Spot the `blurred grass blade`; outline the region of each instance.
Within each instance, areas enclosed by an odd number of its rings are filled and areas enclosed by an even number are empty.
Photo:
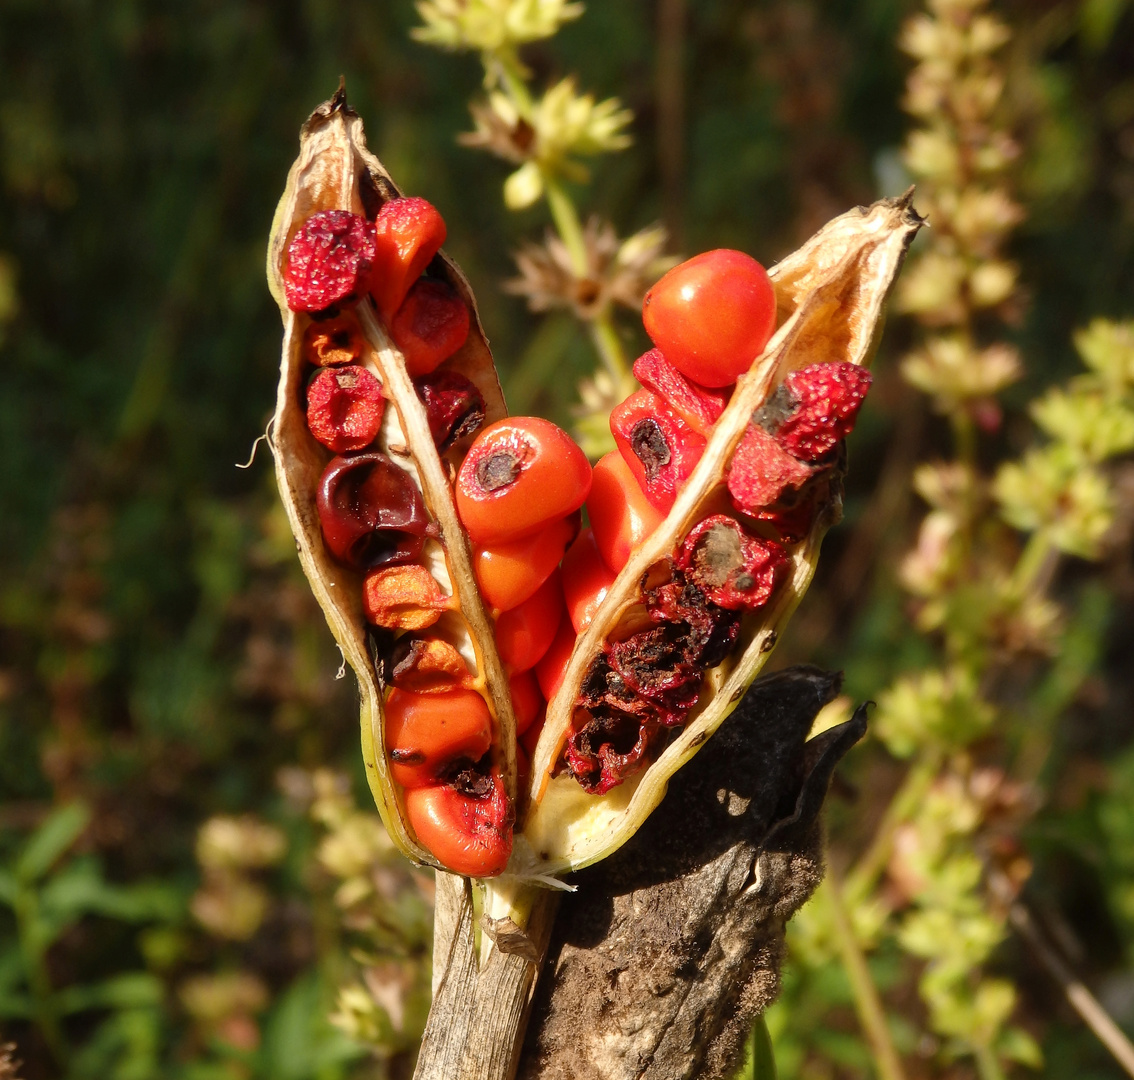
[[[85,804],[76,802],[60,808],[52,813],[29,840],[15,867],[16,877],[27,884],[43,877],[55,862],[75,841],[88,825],[91,816],[89,808]]]
[[[744,1063],[732,1080],[777,1080],[777,1074],[772,1043],[763,1014],[756,1017],[746,1041]]]

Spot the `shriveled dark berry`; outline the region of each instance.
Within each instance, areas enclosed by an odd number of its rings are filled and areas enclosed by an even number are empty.
[[[409,475],[384,454],[373,452],[349,457],[335,457],[328,465],[320,481],[316,502],[324,539],[333,557],[357,569],[416,562],[422,554],[425,538],[436,531],[425,510],[421,495]]]
[[[730,610],[752,610],[766,604],[788,571],[789,561],[783,549],[773,541],[749,535],[738,521],[721,513],[704,519],[689,533],[675,562],[701,590],[711,603]]]
[[[469,334],[470,318],[467,306],[448,284],[439,280],[424,278],[413,285],[405,300],[392,319],[389,326],[391,336],[405,358],[407,370],[411,376],[427,375],[454,354],[465,342]]]
[[[485,417],[485,403],[482,394],[470,380],[455,372],[444,371],[434,373],[415,380],[414,385],[425,408],[431,434],[438,448],[444,450],[458,440],[474,435],[483,425]]]
[[[645,764],[647,750],[656,737],[658,730],[653,725],[641,724],[635,716],[611,711],[605,715],[593,716],[583,713],[584,725],[569,738],[565,753],[567,764],[573,776],[588,793],[600,795],[615,787]]]

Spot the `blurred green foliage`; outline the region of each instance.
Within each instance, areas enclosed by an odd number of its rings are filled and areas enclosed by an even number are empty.
[[[0,410],[0,1032],[17,1042],[25,1078],[321,1078],[407,1076],[425,994],[429,882],[390,859],[368,813],[351,809],[350,778],[360,793],[355,694],[298,571],[265,454],[239,471],[271,411],[280,325],[263,280],[264,241],[303,119],[344,77],[374,148],[403,187],[436,203],[450,224],[449,250],[471,278],[509,395],[519,408],[569,422],[578,382],[596,366],[591,340],[564,314],[540,320],[498,287],[515,269],[509,254],[548,223],[541,205],[511,213],[500,194],[509,167],[456,144],[483,81],[480,63],[411,41],[419,19],[410,0],[183,0],[0,0],[0,350],[5,378]],[[661,219],[684,252],[729,245],[773,262],[836,212],[904,188],[902,91],[908,64],[895,43],[915,0],[704,0],[688,5],[678,45],[686,73],[680,126],[661,108],[657,5],[597,0],[549,41],[529,44],[521,56],[541,87],[573,74],[599,100],[615,95],[635,114],[629,151],[589,160],[591,183],[569,191],[628,235]],[[1012,175],[1027,217],[1010,243],[1024,293],[1005,333],[1026,361],[983,465],[1018,457],[1034,437],[1025,404],[1080,370],[1071,337],[1098,317],[1131,317],[1134,273],[1134,6],[1123,0],[1005,0],[996,8],[1015,34],[1005,56],[1006,98],[1021,153]],[[1057,600],[1073,600],[1057,663],[1016,713],[1009,754],[1030,765],[1045,801],[1021,836],[1035,866],[1027,893],[1119,1022],[1134,1026],[1134,818],[1134,694],[1127,657],[1134,630],[1129,528],[1134,482],[1126,455],[1109,472],[1116,525],[1092,590],[1082,563],[1069,562],[1053,585]],[[934,657],[911,621],[895,569],[922,515],[910,493],[913,464],[946,452],[948,429],[896,373],[913,332],[893,317],[878,360],[878,382],[855,438],[846,522],[828,538],[819,576],[776,661],[812,660],[846,668],[848,693],[863,700]],[[802,975],[792,970],[769,1024],[783,1077],[861,1077],[870,1067],[844,972],[830,964]],[[1015,1021],[1041,1044],[1048,1077],[1120,1075],[1025,952],[1008,941],[992,953],[992,972],[1021,988]],[[846,851],[861,851],[899,778],[894,762],[867,748],[850,760],[831,810],[832,832]],[[899,1051],[932,1075],[908,957],[885,945],[869,957]],[[1094,383],[1046,395],[1034,415],[1056,444],[1107,456],[1129,446],[1128,424],[1101,431],[1089,423]],[[1043,518],[1043,478],[1059,464],[1045,448],[1027,476],[1006,474],[1001,495],[1010,519],[1029,529]],[[219,821],[266,836],[272,857],[233,865],[206,843]],[[930,695],[951,738],[977,736],[985,720],[957,684]],[[629,323],[619,331],[631,357],[645,341]],[[900,710],[891,709],[891,749],[902,752]],[[1030,672],[1004,676],[1009,699]],[[874,911],[855,913],[868,935]]]

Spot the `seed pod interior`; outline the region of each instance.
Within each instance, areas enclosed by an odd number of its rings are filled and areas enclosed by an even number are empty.
[[[742,617],[738,641],[728,657],[705,672],[697,701],[682,728],[651,765],[603,795],[587,794],[562,767],[562,756],[586,673],[598,655],[641,614],[643,584],[673,557],[694,525],[721,506],[722,486],[730,461],[752,418],[790,371],[811,365],[839,362],[861,365],[869,360],[885,297],[920,221],[905,197],[845,213],[769,272],[776,291],[778,328],[763,354],[738,381],[732,399],[715,426],[702,458],[680,492],[664,522],[649,536],[621,571],[589,626],[579,638],[558,693],[549,704],[548,717],[533,756],[529,808],[524,823],[524,845],[518,845],[513,859],[519,871],[525,858],[532,869],[549,875],[591,864],[625,842],[663,797],[668,779],[721,724],[759,671],[810,582],[824,532],[842,514],[838,464],[830,468],[821,505],[805,538],[790,547],[790,572],[765,607]]]
[[[430,521],[418,561],[399,575],[433,593],[444,614],[424,612],[422,621],[437,618],[431,630],[452,642],[471,670],[471,682],[488,704],[493,728],[492,755],[511,800],[515,794],[514,720],[505,676],[493,643],[492,627],[474,583],[468,544],[455,513],[450,480],[460,465],[469,441],[459,427],[441,448],[437,446],[427,410],[398,349],[369,299],[314,317],[289,309],[284,284],[289,247],[305,222],[324,211],[348,211],[372,220],[386,201],[400,194],[379,161],[366,149],[361,121],[348,107],[341,92],[315,112],[301,131],[300,150],[276,214],[268,251],[268,278],[284,319],[285,335],[272,440],[280,492],[296,537],[301,562],[335,638],[360,682],[363,755],[370,784],[387,829],[401,848],[417,861],[438,863],[407,826],[403,793],[392,781],[385,742],[382,668],[391,645],[390,635],[369,629],[363,599],[364,574],[335,558],[327,547],[315,497],[333,454],[313,437],[305,415],[305,390],[311,363],[323,363],[322,352],[313,357],[309,334],[330,321],[343,324],[351,347],[340,357],[327,345],[328,362],[352,361],[376,376],[389,403],[373,450],[385,455],[420,493]],[[483,422],[491,422],[507,414],[470,288],[457,267],[440,252],[429,265],[430,278],[454,293],[468,310],[469,330],[463,345],[440,365],[439,374],[463,386],[471,383],[483,404]],[[449,385],[444,378],[434,387],[443,399]]]

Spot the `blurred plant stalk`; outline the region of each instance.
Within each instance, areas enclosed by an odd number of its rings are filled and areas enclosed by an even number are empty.
[[[1003,255],[1007,240],[1024,213],[1012,197],[1009,172],[1020,151],[1002,121],[1005,73],[997,57],[1011,33],[984,0],[929,0],[927,11],[907,21],[900,45],[917,62],[908,79],[905,107],[919,124],[908,136],[902,159],[918,184],[918,207],[930,220],[929,247],[911,260],[900,281],[897,307],[923,325],[920,341],[902,363],[902,376],[950,423],[952,459],[924,464],[915,472],[915,489],[931,508],[898,574],[915,603],[914,625],[931,641],[937,661],[901,677],[881,694],[873,728],[891,756],[908,762],[906,776],[863,855],[793,926],[800,950],[814,965],[837,953],[847,966],[858,1015],[881,1077],[900,1080],[903,1070],[864,957],[888,942],[920,966],[918,985],[939,1057],[971,1057],[982,1080],[999,1080],[1016,1064],[1040,1066],[1039,1046],[1013,1019],[1018,993],[1011,981],[988,974],[988,961],[1007,933],[1008,910],[1031,873],[1018,831],[1039,805],[1034,783],[1044,762],[1036,751],[1089,672],[1090,661],[1063,655],[1068,614],[1050,595],[1061,557],[1097,559],[1116,513],[1107,460],[1134,449],[1134,324],[1093,323],[1074,341],[1088,372],[1032,402],[1031,416],[1047,438],[990,473],[982,468],[981,437],[998,431],[1003,416],[997,396],[1023,374],[1017,350],[998,338],[1022,305],[1015,264]],[[1011,667],[1029,659],[1040,671],[1021,707],[997,694]],[[984,762],[989,744],[1003,744],[1030,727],[1033,734],[1015,758],[1017,777]],[[1076,617],[1099,633],[1099,606],[1088,589]]]
[[[608,424],[610,410],[637,388],[613,315],[617,304],[639,311],[647,287],[678,260],[664,256],[666,233],[661,226],[648,227],[621,241],[612,224],[592,216],[584,226],[569,185],[589,181],[590,171],[577,159],[620,151],[631,144],[627,128],[633,116],[615,97],[597,102],[592,94],[580,94],[571,75],[538,94],[518,53],[523,44],[553,36],[563,24],[582,15],[584,5],[560,0],[423,0],[416,5],[424,24],[413,32],[418,40],[444,49],[479,52],[484,70],[484,97],[470,104],[475,130],[458,137],[464,145],[486,150],[516,166],[504,183],[504,203],[516,212],[545,201],[554,227],[541,243],[529,242],[515,255],[520,275],[504,284],[507,291],[525,297],[532,312],[567,310],[584,325],[601,363],[594,375],[581,384],[576,435],[588,456],[594,459],[615,448]]]

